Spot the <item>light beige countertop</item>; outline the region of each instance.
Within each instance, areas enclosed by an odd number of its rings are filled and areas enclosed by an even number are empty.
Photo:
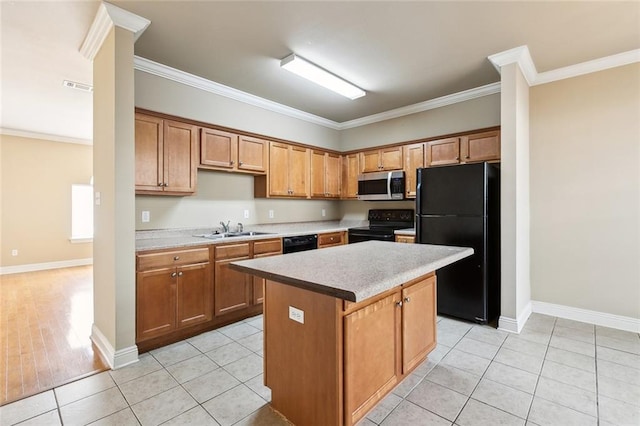
[[[402,235],[415,236],[415,228],[408,228],[404,229],[396,230],[394,231],[395,235]]]
[[[301,222],[270,224],[248,225],[243,230],[248,231],[266,232],[270,234],[212,239],[197,237],[193,235],[213,233],[219,228],[195,228],[160,230],[148,230],[136,231],[136,251],[140,251],[186,247],[200,245],[220,244],[245,241],[301,235],[345,231],[351,227],[367,225],[366,221],[316,221],[312,222]],[[230,228],[235,229],[234,223]]]
[[[235,269],[286,284],[354,302],[359,302],[427,274],[473,254],[473,248],[419,244],[407,244],[377,241],[368,241],[359,243],[270,257],[234,262],[230,266]]]

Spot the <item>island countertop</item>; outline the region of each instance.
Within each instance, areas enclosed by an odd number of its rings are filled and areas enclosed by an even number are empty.
[[[283,255],[234,262],[230,264],[233,269],[252,274],[271,280],[354,302],[361,301],[425,275],[473,254],[473,248],[419,244],[406,244],[376,241],[367,241],[359,243]]]

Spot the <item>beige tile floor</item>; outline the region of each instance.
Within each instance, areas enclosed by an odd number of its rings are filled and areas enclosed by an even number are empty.
[[[439,344],[430,357],[370,412],[360,425],[528,425],[598,425],[603,426],[640,425],[640,335],[533,313],[520,335],[509,334],[492,328],[440,317],[438,323]],[[270,390],[262,385],[262,317],[258,316],[142,355],[138,363],[118,370],[104,372],[5,406],[0,408],[0,425],[140,425],[286,425],[269,407]]]

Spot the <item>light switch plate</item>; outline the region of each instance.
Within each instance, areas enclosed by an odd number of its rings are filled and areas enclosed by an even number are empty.
[[[251,216],[249,216],[249,211],[250,210],[246,209],[244,211],[244,218],[247,219]]]
[[[293,320],[302,324],[304,324],[304,311],[301,310],[291,306],[289,306],[289,318]]]
[[[268,211],[269,217],[270,218],[274,218],[274,210],[270,210]]]
[[[150,220],[150,212],[148,211],[142,211],[141,220],[143,222],[149,222]]]

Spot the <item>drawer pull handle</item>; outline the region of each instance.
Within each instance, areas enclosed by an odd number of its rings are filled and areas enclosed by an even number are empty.
[[[183,276],[183,272],[182,271],[178,273],[179,278],[181,276]]]
[[[175,256],[174,259],[174,261],[176,261],[180,259],[180,257],[179,256]]]
[[[176,271],[175,273],[174,271],[171,275],[172,278],[175,278],[177,275]]]

